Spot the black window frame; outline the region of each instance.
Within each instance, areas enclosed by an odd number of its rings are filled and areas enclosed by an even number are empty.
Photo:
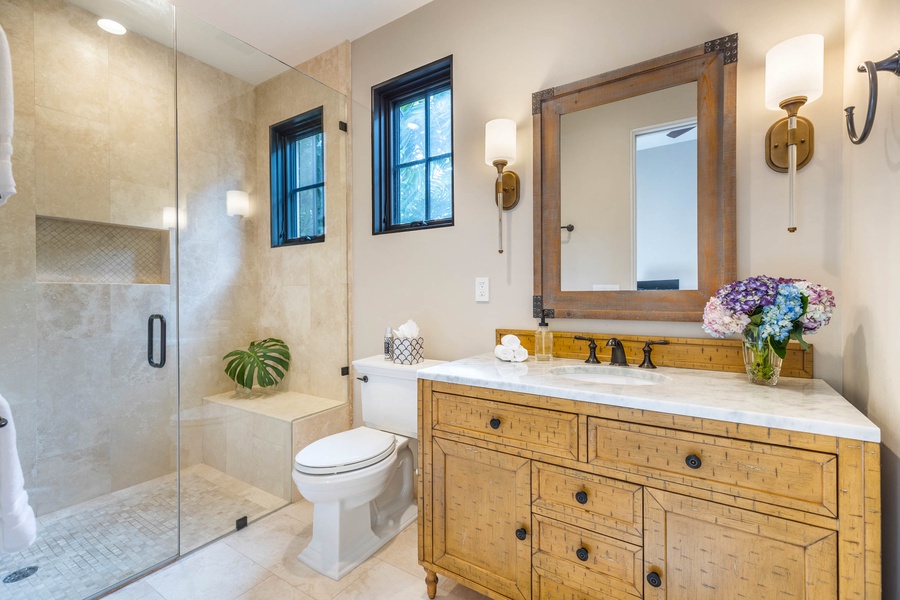
[[[324,107],[320,106],[304,113],[270,126],[271,248],[325,242],[325,233],[324,215],[326,211],[325,190],[325,156]],[[315,188],[322,188],[322,231],[320,235],[289,238],[289,222],[287,215],[290,194]],[[292,187],[293,145],[298,141],[315,135],[322,135],[322,153],[321,157],[322,177],[320,182],[296,188]]]
[[[455,172],[453,168],[455,137],[453,133],[453,64],[451,55],[372,87],[372,156],[373,202],[373,235],[453,226],[455,217]],[[394,144],[399,124],[394,123],[394,107],[413,98],[431,95],[449,88],[451,94],[450,153],[452,185],[450,201],[450,217],[445,219],[435,219],[402,224],[392,224],[392,216],[400,206],[394,169],[396,160]],[[428,157],[426,151],[426,158],[421,160],[426,165],[433,161],[446,158],[446,154],[436,157]],[[426,207],[430,194],[430,183],[426,188]],[[430,131],[426,131],[426,144],[430,143]],[[426,102],[426,116],[428,112],[428,102]],[[426,127],[430,124],[426,118]]]

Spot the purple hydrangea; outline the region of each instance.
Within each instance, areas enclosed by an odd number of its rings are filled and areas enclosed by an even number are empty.
[[[763,275],[734,282],[721,288],[716,295],[720,300],[724,308],[736,313],[741,313],[749,315],[757,309],[772,305],[775,301],[777,295],[779,280]]]

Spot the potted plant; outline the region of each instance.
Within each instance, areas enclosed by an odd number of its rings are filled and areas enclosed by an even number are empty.
[[[289,368],[291,357],[289,349],[283,340],[275,338],[267,338],[262,340],[252,341],[246,350],[240,349],[230,352],[222,358],[227,361],[225,372],[237,385],[247,389],[252,389],[255,381],[262,388],[268,388],[277,385],[283,378]]]

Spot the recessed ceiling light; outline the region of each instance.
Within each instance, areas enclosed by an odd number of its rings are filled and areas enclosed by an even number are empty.
[[[99,27],[108,32],[112,34],[118,35],[122,35],[127,32],[126,28],[118,22],[108,19],[99,19],[97,23]]]

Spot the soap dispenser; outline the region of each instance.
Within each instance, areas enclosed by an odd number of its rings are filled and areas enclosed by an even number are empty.
[[[536,361],[548,361],[552,359],[553,332],[549,330],[549,326],[545,319],[545,315],[542,310],[541,315],[541,319],[535,334],[535,342],[534,353]]]

